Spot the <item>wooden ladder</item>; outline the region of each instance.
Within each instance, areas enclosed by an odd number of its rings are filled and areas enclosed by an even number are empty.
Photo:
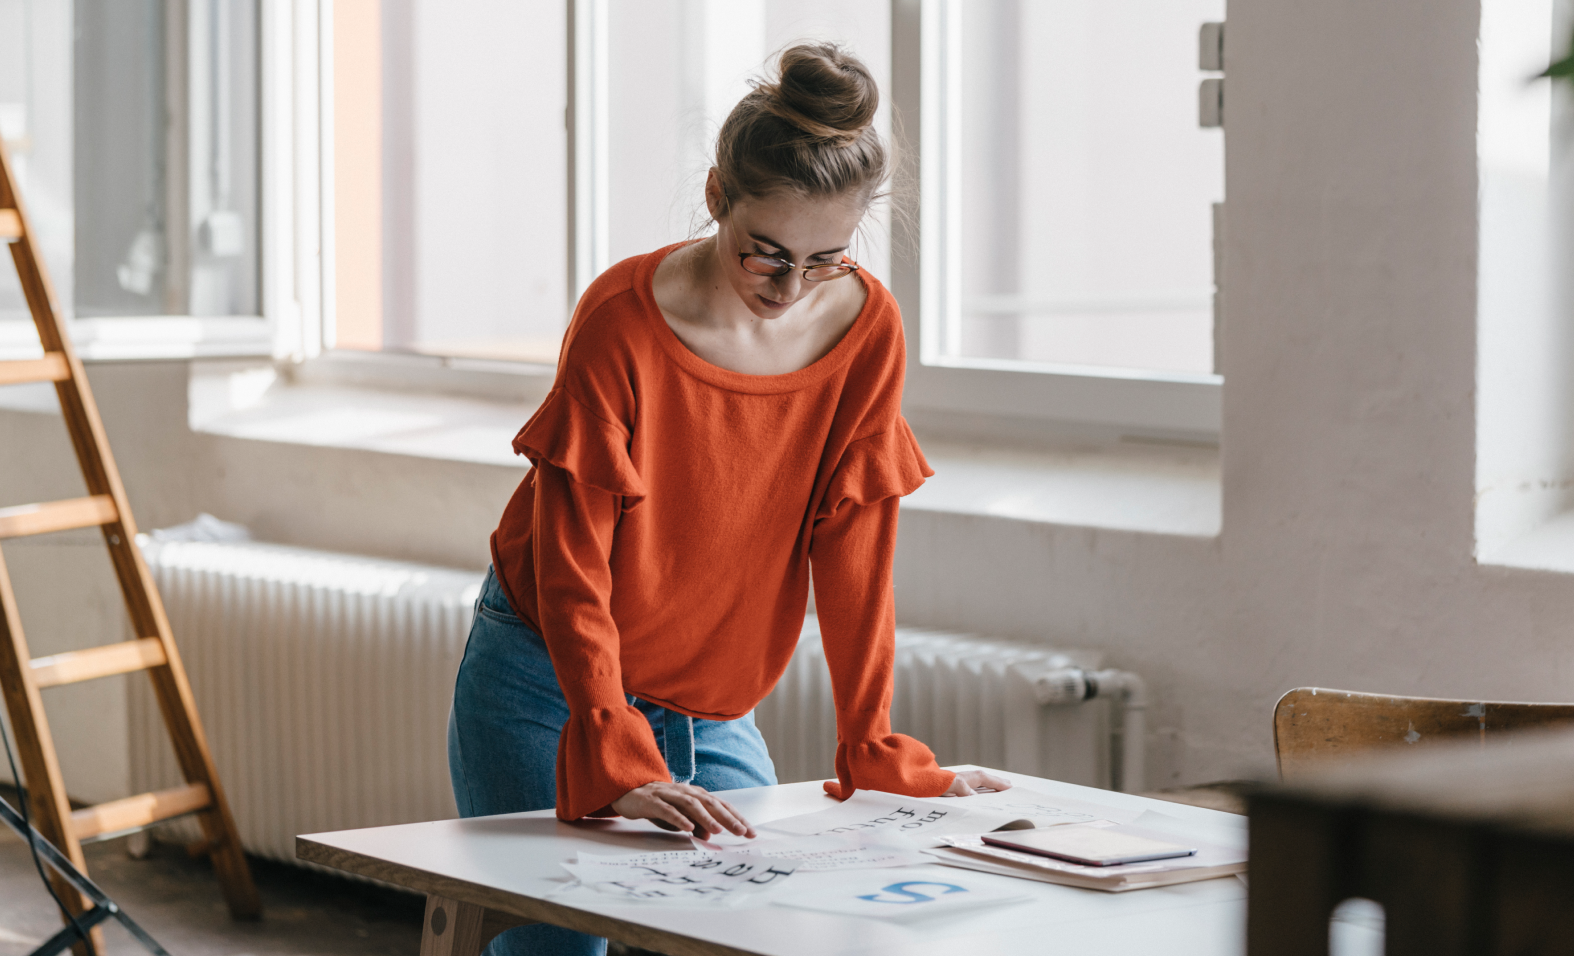
[[[0,683],[19,751],[36,828],[77,866],[85,871],[82,842],[132,832],[184,815],[195,813],[204,837],[197,849],[209,855],[233,918],[258,918],[262,908],[205,737],[159,594],[135,541],[137,530],[89,386],[62,319],[15,183],[9,154],[0,142],[0,243],[8,243],[43,349],[43,358],[0,362],[0,384],[53,382],[89,496],[0,509],[0,540],[97,526],[105,538],[136,636],[135,640],[35,659],[28,652],[9,575],[0,553]],[[71,811],[40,694],[42,689],[142,670],[149,673],[186,785]],[[68,907],[84,912],[92,904],[63,879],[56,878],[55,888]]]

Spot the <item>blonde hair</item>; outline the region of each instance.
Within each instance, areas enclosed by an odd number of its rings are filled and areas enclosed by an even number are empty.
[[[780,54],[776,82],[753,81],[753,90],[739,101],[720,128],[714,163],[726,196],[764,196],[784,190],[811,197],[850,195],[866,207],[891,175],[890,152],[872,124],[880,101],[878,86],[862,60],[832,43],[808,43],[793,46]]]

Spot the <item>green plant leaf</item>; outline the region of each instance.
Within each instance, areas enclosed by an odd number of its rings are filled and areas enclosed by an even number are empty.
[[[1548,68],[1537,76],[1551,78],[1574,76],[1574,53],[1551,64]]]

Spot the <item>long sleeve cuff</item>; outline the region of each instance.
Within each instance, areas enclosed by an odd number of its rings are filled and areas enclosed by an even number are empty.
[[[633,789],[652,782],[670,779],[670,775],[649,723],[637,708],[629,706],[620,694],[616,704],[573,710],[561,734],[556,762],[557,817],[568,822],[587,816],[605,815],[610,804]]]
[[[938,797],[947,791],[956,774],[938,767],[930,749],[915,739],[899,733],[886,735],[851,744],[839,742],[836,757],[837,780],[824,783],[824,790],[837,800],[845,800],[857,790],[875,790],[915,797]]]

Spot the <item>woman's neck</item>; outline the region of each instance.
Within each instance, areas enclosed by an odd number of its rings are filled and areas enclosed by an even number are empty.
[[[744,305],[721,271],[727,265],[720,256],[715,235],[672,251],[658,267],[652,282],[656,301],[670,329],[689,350],[714,365],[739,373],[761,375],[785,374],[811,365],[835,346],[853,324],[868,292],[856,278],[837,280],[814,290],[777,318],[760,319]]]

